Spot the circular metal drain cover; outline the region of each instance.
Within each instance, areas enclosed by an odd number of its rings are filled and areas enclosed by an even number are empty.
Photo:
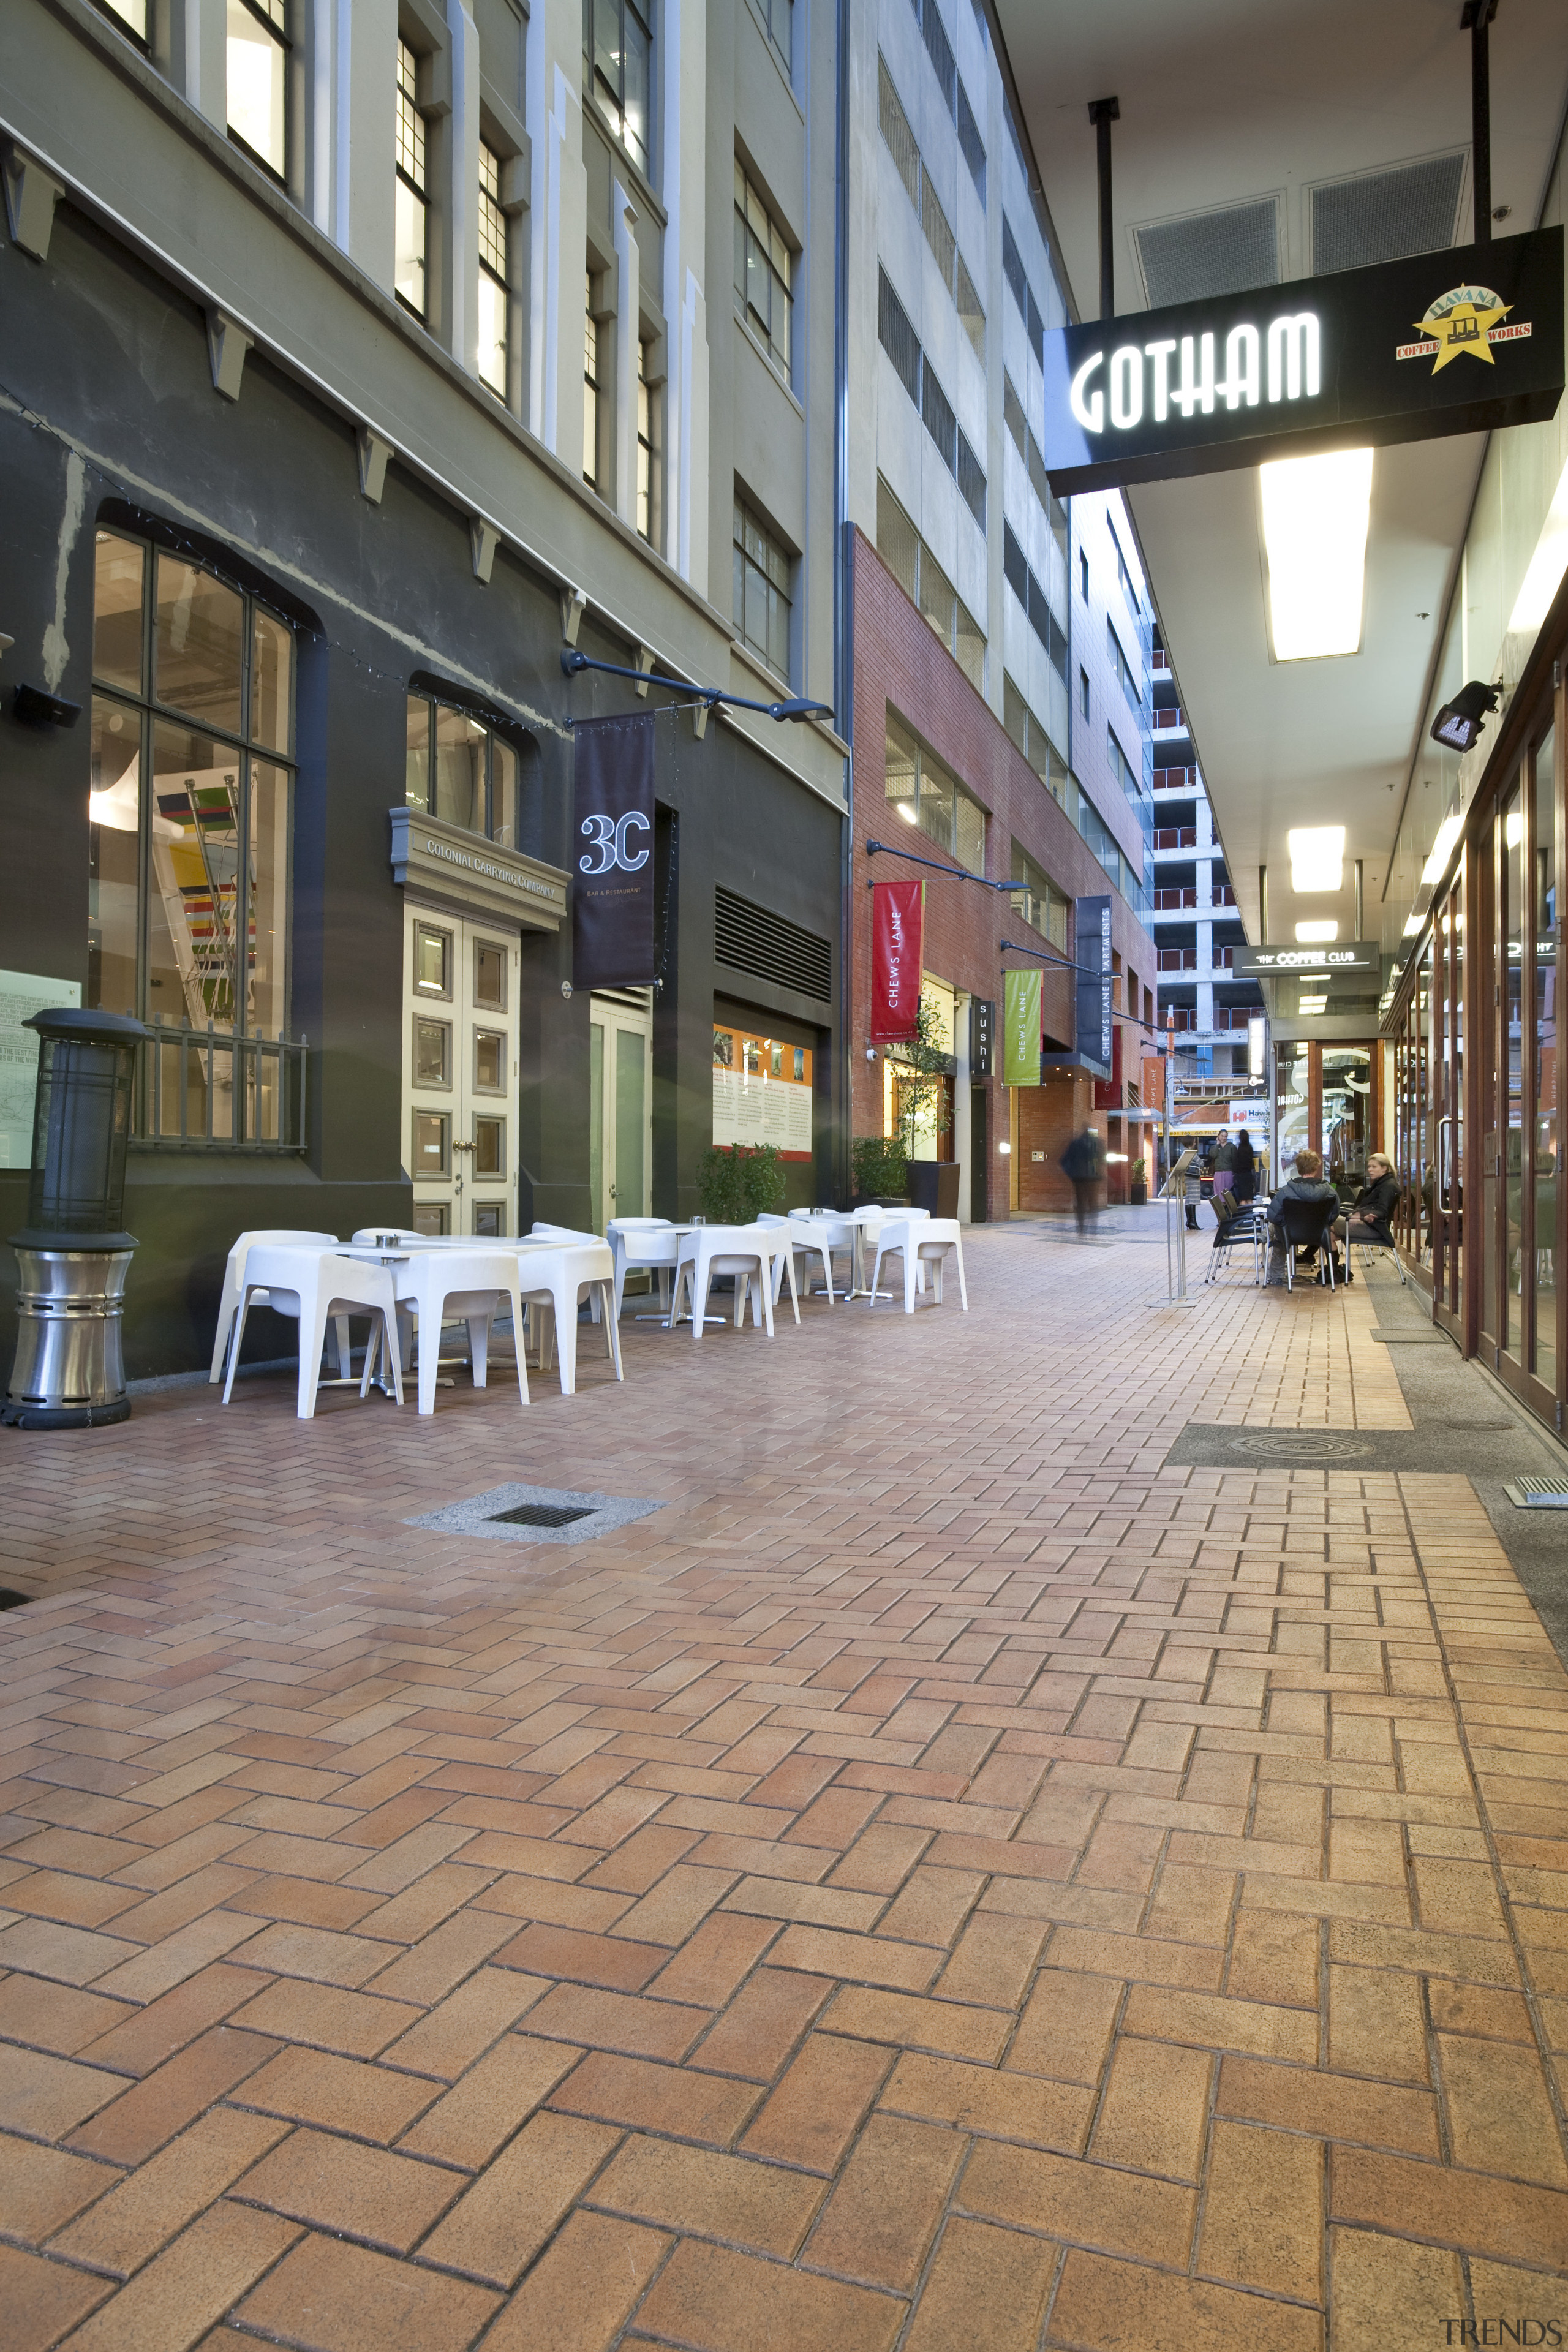
[[[1307,1465],[1363,1458],[1374,1453],[1374,1444],[1367,1439],[1309,1431],[1279,1431],[1251,1433],[1230,1440],[1230,1451],[1275,1464]]]

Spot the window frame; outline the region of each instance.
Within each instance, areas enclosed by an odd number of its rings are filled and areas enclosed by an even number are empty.
[[[604,406],[606,388],[600,373],[599,330],[600,319],[594,307],[594,273],[591,268],[585,271],[584,373],[584,395],[583,480],[596,496],[605,496],[600,481],[603,444]]]
[[[770,205],[737,153],[734,162],[735,299],[738,316],[786,384],[793,383],[794,352],[794,265],[796,257]],[[770,315],[765,321],[751,299],[752,247],[756,250],[769,288]],[[781,351],[771,314],[775,300],[782,298],[784,308],[784,347]],[[770,236],[766,249],[750,215],[752,203],[767,223]],[[787,275],[781,271],[773,248],[775,242],[788,265]]]
[[[648,0],[647,11],[634,0],[584,0],[584,92],[634,168],[653,186],[657,134],[657,58],[653,0]],[[628,14],[645,36],[647,68],[647,137],[645,152],[626,136],[626,23]],[[607,78],[599,72],[595,44],[595,21],[601,9],[617,18],[620,88],[612,92]]]
[[[289,12],[288,0],[277,0],[286,20],[281,26],[271,14],[268,0],[232,0],[268,35],[282,55],[283,126],[283,164],[276,166],[238,132],[228,120],[228,102],[226,32],[226,94],[225,128],[226,139],[277,185],[288,189],[293,146],[293,129],[290,82],[290,60],[294,44],[287,25]]]
[[[518,843],[502,841],[495,831],[497,786],[495,750],[498,740],[510,751],[516,764],[514,793],[521,800],[522,751],[520,743],[509,731],[496,726],[490,715],[447,694],[410,683],[405,690],[405,804],[438,823],[449,824],[473,839],[483,839],[499,847],[515,852]],[[431,782],[435,773],[436,710],[447,709],[485,734],[484,788],[486,831],[479,835],[443,815],[429,804]],[[407,796],[406,751],[406,706],[423,702],[427,712],[426,779],[426,803],[424,808]],[[519,829],[520,812],[514,805],[511,826],[514,835]]]
[[[480,383],[505,404],[509,400],[511,352],[510,281],[510,224],[501,204],[500,188],[505,159],[480,132],[479,139],[479,180],[477,222],[477,254],[479,274],[498,289],[500,299],[501,332],[499,341],[502,382],[498,385],[480,365],[477,370]],[[487,251],[487,234],[499,249],[499,265]],[[490,185],[487,164],[493,167],[494,186]]]
[[[122,13],[115,0],[92,0],[96,12],[119,33],[136,47],[144,55],[152,55],[152,23],[154,0],[142,0],[143,15],[147,20],[146,28],[139,32]]]
[[[911,727],[890,704],[884,709],[884,796],[893,800],[886,786],[888,748],[892,745],[914,768],[914,825],[965,871],[984,879],[988,859],[988,825],[992,814],[943,761],[931,752]],[[946,836],[935,830],[923,814],[923,779],[928,767],[941,782],[942,793],[952,808]],[[980,858],[978,865],[970,862],[959,845],[961,803],[970,809],[979,820]]]
[[[651,338],[639,335],[637,348],[637,379],[636,529],[647,543],[657,548],[662,541],[664,471],[662,383],[647,374]]]
[[[292,1008],[293,866],[298,753],[299,625],[279,608],[203,556],[124,524],[100,520],[93,526],[95,597],[90,694],[93,699],[135,714],[139,730],[135,977],[136,1017],[150,1022],[152,896],[155,887],[152,850],[157,731],[160,725],[203,738],[233,753],[242,777],[237,815],[236,938],[249,942],[253,890],[250,856],[253,768],[269,768],[284,775],[288,802],[280,899],[282,1024],[277,1033],[249,1025],[247,988],[235,988],[234,1015],[225,1030],[208,1014],[217,1036],[247,1039],[287,1037]],[[210,577],[241,599],[240,727],[237,732],[159,698],[156,689],[157,560],[161,556]],[[100,678],[97,672],[97,550],[105,539],[141,549],[143,561],[138,691],[132,692],[121,682]],[[286,751],[264,744],[256,734],[253,704],[257,614],[260,613],[287,632],[291,647]],[[194,1025],[183,1016],[172,1028]],[[89,835],[100,832],[89,813]]]
[[[733,611],[736,599],[732,593],[732,625],[738,640],[755,659],[787,686],[792,682],[795,560],[748,499],[737,488],[733,494],[732,546],[732,583],[739,592],[740,611]],[[785,613],[786,655],[783,668],[773,658],[770,649],[759,646],[745,630],[745,575],[749,571],[759,573],[768,593],[771,621],[774,594],[782,601]],[[752,526],[784,572],[784,583],[774,580],[746,547],[742,519]]]
[[[424,300],[417,307],[395,282],[395,299],[423,326],[429,324],[430,231],[430,205],[427,127],[417,100],[419,56],[399,32],[396,49],[395,111],[395,191],[399,184],[408,189],[419,211],[423,232],[420,268]],[[409,149],[420,175],[417,180],[402,157],[405,105],[409,126]],[[411,68],[408,85],[404,84],[404,62],[406,58]],[[395,274],[396,265],[395,221]]]

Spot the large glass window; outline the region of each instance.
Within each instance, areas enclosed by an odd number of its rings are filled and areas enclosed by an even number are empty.
[[[737,159],[734,185],[734,292],[741,313],[787,380],[791,362],[791,345],[793,257],[782,232]]]
[[[1557,1360],[1557,1290],[1555,1264],[1559,1166],[1560,1162],[1558,1053],[1555,992],[1557,925],[1553,793],[1554,734],[1551,730],[1534,752],[1532,859],[1534,911],[1533,1137],[1532,1171],[1534,1207],[1533,1242],[1534,1320],[1531,1370],[1548,1388],[1555,1389]]]
[[[985,870],[985,811],[957,780],[889,712],[885,736],[885,796],[906,824],[917,826],[966,870],[983,876]]]
[[[405,794],[408,806],[508,847],[516,847],[519,762],[516,748],[482,721],[431,696],[411,692],[407,701]]]
[[[122,29],[128,31],[144,47],[148,44],[149,26],[148,0],[97,0],[100,9]]]
[[[500,203],[500,157],[482,139],[479,143],[479,196],[478,372],[488,386],[504,401],[508,388],[509,225]]]
[[[1017,888],[1010,903],[1015,912],[1065,954],[1067,950],[1068,898],[1015,840],[1012,848],[1011,877]]]
[[[205,567],[113,530],[97,533],[89,813],[89,1004],[179,1025],[276,1038],[287,1026],[289,884],[292,782],[293,634],[287,622]]]
[[[585,79],[596,101],[636,164],[646,174],[651,174],[651,138],[652,39],[648,18],[633,0],[584,0],[584,31]]]
[[[1507,1228],[1505,1284],[1499,1336],[1505,1352],[1519,1356],[1522,1339],[1524,1281],[1523,1259],[1524,1044],[1521,1028],[1525,906],[1522,888],[1525,821],[1519,785],[1514,786],[1504,803],[1500,887],[1501,921],[1499,928],[1506,962],[1502,983],[1502,1046],[1505,1077],[1503,1102],[1503,1176]]]
[[[226,0],[226,119],[229,134],[281,181],[287,170],[287,124],[288,38],[287,0]]]
[[[935,634],[978,690],[984,691],[985,635],[919,535],[908,514],[879,475],[877,520],[878,551]]]
[[[663,464],[661,387],[648,380],[649,345],[646,338],[638,342],[637,529],[650,544],[658,545],[662,529]]]
[[[598,323],[593,309],[594,293],[592,273],[585,274],[584,350],[584,479],[594,488],[599,488],[599,457],[602,437],[603,388],[601,384]]]
[[[408,44],[400,39],[397,45],[395,215],[395,289],[397,299],[421,320],[426,316],[427,289],[428,201],[426,127],[417,105],[417,58]]]
[[[793,0],[755,0],[755,5],[788,77],[793,67]]]
[[[742,500],[735,499],[733,509],[733,614],[736,630],[752,652],[787,683],[789,674],[790,599],[790,560],[784,550]]]

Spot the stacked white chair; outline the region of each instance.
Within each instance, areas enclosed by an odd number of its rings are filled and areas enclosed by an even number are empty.
[[[700,1225],[681,1235],[670,1317],[672,1328],[680,1314],[683,1297],[689,1299],[693,1339],[701,1339],[705,1325],[710,1287],[714,1277],[727,1275],[735,1277],[734,1327],[742,1327],[747,1298],[751,1298],[755,1321],[763,1322],[770,1339],[773,1336],[771,1261],[778,1245],[767,1240],[763,1228],[754,1225]]]
[[[942,1269],[949,1251],[955,1256],[962,1308],[968,1309],[959,1221],[900,1213],[887,1214],[878,1230],[876,1255],[870,1283],[871,1303],[875,1303],[883,1256],[899,1254],[902,1260],[905,1312],[913,1314],[919,1270],[931,1268],[936,1305],[942,1304]]]
[[[246,1265],[250,1249],[257,1245],[338,1247],[338,1236],[329,1234],[300,1229],[257,1229],[240,1234],[228,1255],[221,1296],[208,1382],[215,1385],[224,1377],[224,1368],[234,1321],[239,1310],[245,1285]],[[347,1318],[338,1319],[335,1329],[340,1375],[346,1379],[351,1371]]]
[[[298,1418],[313,1418],[321,1372],[321,1357],[329,1323],[356,1313],[379,1318],[399,1404],[402,1401],[401,1368],[398,1357],[395,1294],[390,1268],[310,1245],[253,1245],[247,1253],[246,1272],[230,1341],[223,1402],[230,1400],[249,1306],[259,1301],[300,1323]],[[377,1350],[374,1339],[366,1350],[360,1396],[365,1396]]]
[[[617,1323],[622,1310],[626,1275],[631,1271],[652,1271],[657,1273],[659,1310],[668,1316],[670,1284],[679,1252],[679,1236],[671,1221],[651,1217],[617,1218],[610,1220],[605,1232],[615,1261],[614,1307]]]

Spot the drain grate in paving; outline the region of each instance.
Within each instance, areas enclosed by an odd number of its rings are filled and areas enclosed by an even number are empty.
[[[1165,1465],[1216,1469],[1346,1470],[1387,1473],[1460,1473],[1488,1478],[1535,1467],[1541,1457],[1539,1444],[1517,1423],[1427,1421],[1411,1430],[1239,1427],[1234,1424],[1187,1423],[1165,1455]]]
[[[1434,1346],[1452,1348],[1454,1343],[1442,1331],[1416,1327],[1412,1328],[1373,1328],[1369,1335],[1373,1341],[1388,1346]]]
[[[493,1524],[513,1525],[539,1528],[554,1528],[567,1526],[591,1516],[589,1506],[566,1506],[538,1503],[527,1503],[491,1515]]]
[[[570,1544],[591,1540],[642,1518],[665,1507],[656,1499],[613,1496],[603,1493],[550,1489],[515,1482],[410,1518],[403,1524],[447,1532],[526,1544]]]
[[[1568,1479],[1526,1475],[1506,1485],[1503,1490],[1510,1503],[1519,1507],[1532,1509],[1549,1508],[1568,1510]]]

